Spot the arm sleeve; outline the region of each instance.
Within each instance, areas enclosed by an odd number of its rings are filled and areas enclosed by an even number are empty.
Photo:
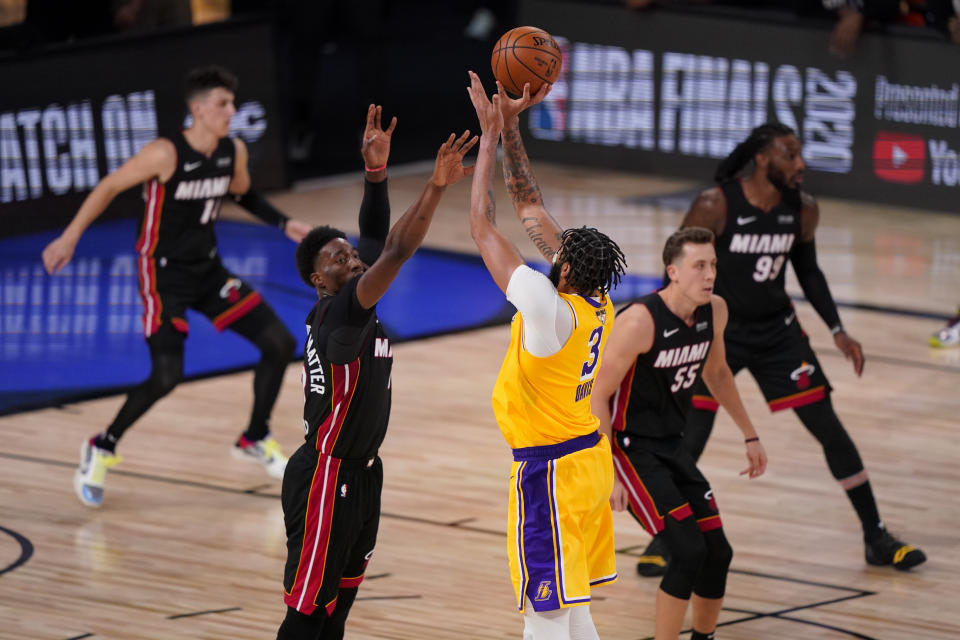
[[[244,195],[235,198],[235,202],[268,225],[276,227],[283,230],[288,220],[287,216],[274,207],[257,191],[251,188]]]
[[[506,290],[507,299],[520,311],[523,324],[523,348],[534,356],[545,357],[559,352],[572,333],[573,323],[572,310],[547,277],[525,265],[520,265],[512,274]]]
[[[820,316],[832,331],[842,328],[838,310],[830,292],[825,276],[817,264],[815,242],[812,240],[808,242],[800,242],[794,248],[791,254],[791,261],[800,284],[805,295]]]
[[[345,364],[356,360],[374,325],[375,306],[370,309],[364,309],[357,299],[356,290],[359,275],[342,287],[329,304],[324,317],[323,327],[327,334],[326,346],[327,357],[333,364]]]
[[[376,261],[384,247],[384,243],[389,231],[390,217],[390,208],[387,183],[388,179],[378,183],[371,182],[364,179],[364,194],[360,209],[359,218],[360,237],[358,243],[358,252],[362,261],[367,265],[371,265]]]

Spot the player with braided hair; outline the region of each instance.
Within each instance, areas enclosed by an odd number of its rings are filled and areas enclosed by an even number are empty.
[[[824,275],[816,261],[815,234],[820,215],[816,200],[801,189],[804,168],[801,143],[792,129],[780,123],[769,123],[759,126],[720,163],[716,173],[717,186],[702,193],[693,203],[681,227],[705,227],[716,233],[717,274],[716,291],[729,306],[729,323],[725,334],[727,363],[735,374],[746,367],[756,379],[772,412],[791,409],[822,446],[829,470],[849,499],[862,525],[867,563],[907,570],[927,560],[922,551],[897,539],[883,526],[866,469],[855,444],[835,413],[830,397],[831,387],[797,319],[794,307],[785,289],[786,262],[790,262],[806,297],[830,329],[836,345],[852,364],[858,377],[862,373],[864,361],[861,345],[846,333]],[[694,388],[693,405],[684,432],[685,443],[695,459],[699,458],[713,427],[718,403],[702,383]],[[649,566],[658,556],[649,549],[637,570],[646,575],[656,573]]]
[[[598,638],[589,610],[592,588],[616,580],[612,514],[609,502],[613,473],[609,441],[598,433],[598,420],[591,412],[590,395],[614,314],[609,294],[626,269],[622,252],[610,238],[595,229],[585,227],[563,230],[545,209],[517,129],[518,113],[547,96],[549,84],[532,97],[526,85],[522,99],[509,100],[500,86],[490,102],[477,75],[471,72],[470,96],[481,123],[482,134],[471,194],[470,229],[492,278],[519,312],[513,318],[510,344],[491,397],[497,422],[513,453],[508,512],[508,557],[517,606],[524,617],[524,638]],[[504,174],[517,214],[535,245],[552,264],[549,278],[527,266],[516,247],[497,230],[492,185],[498,141],[504,132]]]

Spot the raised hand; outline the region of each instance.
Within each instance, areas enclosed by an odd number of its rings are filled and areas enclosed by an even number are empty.
[[[467,130],[460,137],[455,139],[455,134],[451,133],[449,138],[440,148],[437,154],[434,170],[431,181],[436,186],[441,188],[456,183],[464,177],[473,174],[474,166],[468,167],[463,166],[463,159],[465,155],[477,142],[479,138],[475,136],[468,140],[471,131]]]
[[[503,128],[504,120],[500,108],[500,96],[495,94],[491,100],[487,98],[484,88],[477,74],[469,70],[471,84],[467,90],[479,119],[482,135],[490,137],[498,137]]]
[[[381,125],[382,106],[370,104],[368,108],[366,126],[363,135],[363,140],[361,148],[361,153],[367,168],[373,169],[386,165],[388,160],[392,135],[397,123],[397,118],[393,117],[388,128],[384,131]]]
[[[542,102],[552,89],[552,84],[544,83],[535,95],[531,97],[529,83],[524,84],[522,96],[518,99],[511,99],[506,93],[501,83],[496,81],[501,112],[503,116],[504,124],[508,127],[517,120],[520,113],[531,106]]]

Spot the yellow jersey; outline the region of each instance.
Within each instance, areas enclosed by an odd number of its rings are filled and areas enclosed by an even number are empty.
[[[531,354],[523,348],[523,321],[520,311],[515,314],[511,327],[511,341],[492,393],[493,409],[500,428],[507,442],[512,449],[556,444],[596,431],[600,422],[591,412],[590,398],[594,381],[600,365],[601,355],[614,321],[613,305],[607,296],[600,302],[577,294],[558,293],[569,308],[573,322],[572,333],[558,353],[542,358]]]

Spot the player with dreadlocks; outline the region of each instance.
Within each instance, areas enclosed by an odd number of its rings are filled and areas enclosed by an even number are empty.
[[[817,262],[814,238],[820,215],[816,200],[800,189],[805,168],[801,143],[792,129],[780,123],[768,123],[758,127],[719,164],[715,178],[718,185],[697,197],[681,226],[705,227],[716,233],[718,269],[716,291],[728,304],[730,317],[726,333],[727,361],[734,374],[746,367],[756,380],[772,412],[793,409],[806,428],[822,445],[829,469],[846,493],[862,524],[867,563],[906,570],[925,561],[925,553],[891,536],[882,523],[867,474],[857,448],[834,411],[830,397],[831,388],[802,328],[785,288],[785,269],[788,259],[807,298],[830,329],[836,345],[851,362],[858,377],[862,373],[864,362],[861,345],[845,332],[826,280]],[[718,402],[701,383],[694,389],[694,405],[685,428],[685,441],[694,458],[699,458],[712,429]]]
[[[493,408],[499,426],[513,453],[508,512],[508,560],[518,608],[524,616],[524,638],[598,638],[589,610],[592,587],[616,580],[612,514],[608,498],[614,481],[609,441],[598,433],[598,421],[591,412],[590,398],[601,355],[614,319],[608,292],[617,285],[626,265],[619,247],[603,233],[588,227],[563,230],[545,209],[516,125],[521,111],[547,96],[549,85],[531,97],[528,85],[519,101],[507,99],[501,86],[490,102],[477,75],[471,72],[469,93],[483,130],[471,193],[470,227],[472,236],[493,279],[518,311],[512,322],[510,344],[493,391]],[[496,227],[492,182],[501,131],[504,139],[504,176],[517,214],[537,248],[552,265],[549,278],[527,266],[517,249]]]

